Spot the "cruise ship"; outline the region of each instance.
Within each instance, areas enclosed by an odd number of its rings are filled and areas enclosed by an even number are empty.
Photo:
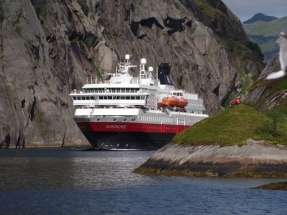
[[[184,130],[208,116],[205,112],[205,108],[203,104],[203,99],[196,94],[192,94],[175,88],[170,77],[170,66],[166,63],[160,64],[155,75],[153,73],[153,67],[147,67],[145,57],[140,60],[138,75],[134,75],[131,68],[136,68],[137,66],[130,63],[130,55],[125,55],[126,62],[118,64],[116,71],[110,74],[110,79],[104,83],[88,83],[83,86],[81,90],[74,90],[70,93],[75,109],[74,120],[87,139],[94,148],[112,150],[154,150],[160,148],[172,140],[176,133]]]

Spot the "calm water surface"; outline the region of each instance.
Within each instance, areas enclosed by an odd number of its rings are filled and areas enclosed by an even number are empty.
[[[10,215],[15,214],[78,214],[82,215],[87,214],[261,214],[287,214],[287,192],[283,191],[257,190],[248,188],[272,182],[283,181],[276,179],[233,179],[211,178],[174,177],[133,174],[132,170],[145,162],[155,151],[94,151],[59,148],[57,149],[0,149],[0,214]]]

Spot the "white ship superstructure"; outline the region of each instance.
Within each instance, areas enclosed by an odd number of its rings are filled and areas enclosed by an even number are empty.
[[[161,147],[170,141],[175,134],[187,128],[202,119],[208,117],[204,112],[205,110],[202,99],[196,94],[191,94],[184,91],[175,89],[169,76],[170,72],[170,67],[165,63],[161,64],[158,69],[157,76],[153,78],[153,68],[149,66],[146,71],[146,59],[141,59],[139,75],[136,78],[129,74],[129,69],[136,66],[130,64],[130,56],[126,54],[126,63],[120,63],[115,73],[111,74],[110,80],[106,83],[94,83],[85,84],[80,91],[74,90],[70,95],[76,108],[74,118],[77,124],[92,146],[96,148],[113,149],[156,149]]]

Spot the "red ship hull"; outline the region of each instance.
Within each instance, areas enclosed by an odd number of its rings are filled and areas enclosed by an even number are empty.
[[[155,124],[145,123],[113,122],[78,122],[77,124],[85,136],[92,145],[92,146],[96,148],[113,149],[146,149],[151,150],[158,149],[170,142],[175,135],[177,133],[189,127],[185,125]]]

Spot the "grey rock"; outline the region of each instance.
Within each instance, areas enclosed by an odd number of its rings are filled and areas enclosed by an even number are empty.
[[[170,143],[152,155],[152,157],[139,167],[143,169],[152,169],[159,170],[159,173],[163,173],[167,171],[183,171],[187,172],[191,175],[201,173],[205,176],[230,176],[239,175],[242,173],[252,173],[260,174],[271,177],[276,174],[280,176],[285,175],[286,178],[287,169],[286,166],[287,150],[286,146],[280,145],[272,145],[268,144],[263,140],[259,141],[248,139],[245,145],[239,146],[237,145],[222,147],[218,145],[198,146],[187,146]]]
[[[237,95],[243,93],[235,86],[236,82],[253,84],[248,76],[242,77],[237,71],[247,71],[251,74],[259,75],[262,65],[259,58],[248,49],[244,50],[247,54],[243,56],[236,53],[234,48],[227,41],[232,41],[243,46],[248,43],[248,39],[238,18],[219,0],[213,2],[220,12],[214,18],[206,17],[192,0],[169,1],[117,1],[67,0],[59,1],[33,0],[29,1],[19,0],[15,1],[0,1],[1,11],[0,28],[0,124],[1,128],[0,140],[10,135],[9,146],[27,147],[32,146],[60,146],[64,143],[71,146],[87,146],[88,143],[77,127],[73,119],[74,108],[68,95],[74,89],[79,89],[88,80],[105,79],[108,73],[115,69],[116,62],[123,59],[124,54],[132,54],[132,64],[145,57],[149,65],[156,67],[163,62],[169,63],[172,67],[172,79],[177,88],[183,88],[188,91],[198,93],[203,97],[208,115],[214,115],[220,111],[233,93]]]

